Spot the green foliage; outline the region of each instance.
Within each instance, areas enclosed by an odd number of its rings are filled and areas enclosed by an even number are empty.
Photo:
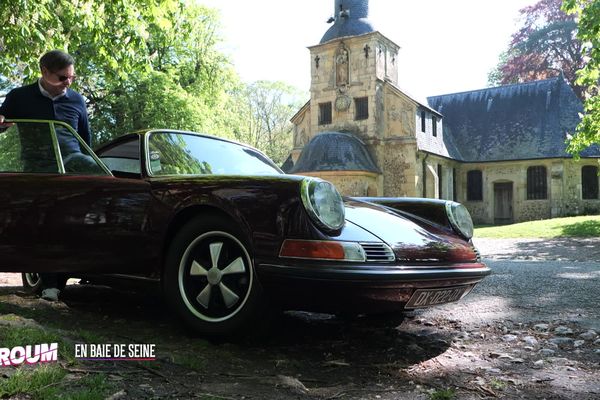
[[[285,160],[292,148],[293,126],[289,120],[302,105],[303,93],[292,87],[282,82],[258,81],[247,86],[245,90],[237,92],[238,100],[236,108],[240,110],[240,129],[234,132],[235,139],[249,144],[264,152],[280,166]]]
[[[456,393],[454,389],[445,389],[443,390],[437,390],[430,393],[429,398],[431,400],[452,400],[456,398]]]
[[[174,358],[174,363],[196,371],[200,371],[204,370],[207,366],[207,360],[201,357],[200,353],[192,353],[190,354],[177,354]]]
[[[584,45],[582,49],[582,57],[587,60],[587,64],[577,72],[577,83],[585,88],[584,97],[584,115],[573,137],[569,141],[568,151],[573,154],[577,154],[592,144],[600,144],[600,0],[565,0],[563,4],[564,11],[576,15],[578,22],[578,38]]]
[[[106,399],[113,387],[107,380],[105,374],[95,374],[86,376],[74,382],[72,387],[70,387],[66,390],[62,389],[60,394],[53,398],[68,400],[101,400]],[[53,397],[46,397],[46,399],[50,399]]]
[[[489,383],[490,387],[494,390],[503,390],[507,387],[507,383],[504,381],[498,379],[492,378]]]
[[[501,238],[545,238],[568,237],[600,237],[600,216],[578,216],[576,217],[569,217],[535,221],[531,221],[508,225],[498,226],[479,227],[475,229],[474,237]]]
[[[0,396],[2,398],[22,393],[26,393],[32,395],[34,399],[47,399],[52,397],[56,397],[56,388],[51,387],[62,381],[67,372],[55,364],[51,365],[42,365],[32,369],[19,368],[16,372],[6,379],[0,380]]]
[[[520,10],[522,20],[520,28],[513,35],[507,50],[499,58],[499,63],[495,70],[488,75],[490,85],[517,83],[549,78],[562,72],[565,78],[573,88],[578,97],[583,98],[582,88],[576,81],[576,71],[584,65],[584,59],[581,54],[582,42],[576,38],[577,25],[573,16],[568,15],[560,9],[562,0],[539,0],[534,4]]]
[[[204,132],[248,143],[265,152],[279,164],[284,161],[292,147],[292,127],[289,120],[302,104],[300,100],[304,96],[295,89],[280,82],[258,82],[248,85],[240,83],[228,60],[217,48],[220,40],[218,13],[191,0],[115,0],[111,1],[79,0],[75,7],[72,1],[60,0],[15,0],[0,8],[0,91],[34,81],[39,75],[38,58],[46,51],[56,48],[62,49],[75,56],[78,79],[73,86],[87,99],[94,144],[102,143],[127,132],[151,128],[167,128]]]
[[[95,144],[134,129],[158,127],[199,130],[224,127],[220,120],[212,122],[213,116],[221,110],[225,91],[236,79],[227,60],[216,48],[219,41],[218,30],[218,16],[215,11],[189,0],[115,0],[108,2],[80,0],[75,7],[71,1],[59,0],[42,0],[35,2],[27,0],[16,0],[0,8],[0,87],[5,89],[33,81],[39,75],[38,58],[46,51],[56,48],[62,49],[75,56],[78,79],[73,87],[84,95],[88,103]]]
[[[20,368],[6,379],[0,380],[0,397],[12,396],[20,394],[25,394],[30,398],[38,400],[56,400],[60,399],[67,400],[101,400],[106,398],[113,386],[108,383],[104,374],[96,374],[75,380],[64,379],[68,372],[58,365],[54,364],[51,365],[41,365],[30,368]]]

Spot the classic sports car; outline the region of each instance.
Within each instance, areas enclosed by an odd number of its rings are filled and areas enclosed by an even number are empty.
[[[152,130],[124,135],[92,152],[71,128],[57,121],[19,121],[0,135],[0,271],[30,273],[57,272],[72,276],[91,274],[112,274],[160,281],[167,300],[188,325],[205,335],[234,333],[260,319],[269,303],[285,309],[333,312],[377,313],[430,306],[459,300],[489,273],[470,240],[474,229],[466,207],[451,201],[425,199],[385,198],[343,199],[331,183],[311,177],[286,175],[264,155],[251,147],[216,137],[171,130]],[[82,152],[66,154],[64,142],[78,141]]]

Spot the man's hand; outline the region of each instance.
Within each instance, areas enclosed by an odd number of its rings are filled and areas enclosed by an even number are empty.
[[[14,123],[10,122],[5,122],[5,117],[2,115],[0,115],[0,128],[6,128],[14,125]]]

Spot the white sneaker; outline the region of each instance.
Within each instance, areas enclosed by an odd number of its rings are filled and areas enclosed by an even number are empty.
[[[41,298],[48,301],[58,301],[58,296],[60,292],[60,290],[56,288],[47,288],[49,289],[44,289],[42,292]]]

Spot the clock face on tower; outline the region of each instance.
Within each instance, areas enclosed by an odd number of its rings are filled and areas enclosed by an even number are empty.
[[[340,95],[336,98],[335,103],[335,107],[337,111],[346,111],[350,107],[351,101],[350,97],[346,95]]]

